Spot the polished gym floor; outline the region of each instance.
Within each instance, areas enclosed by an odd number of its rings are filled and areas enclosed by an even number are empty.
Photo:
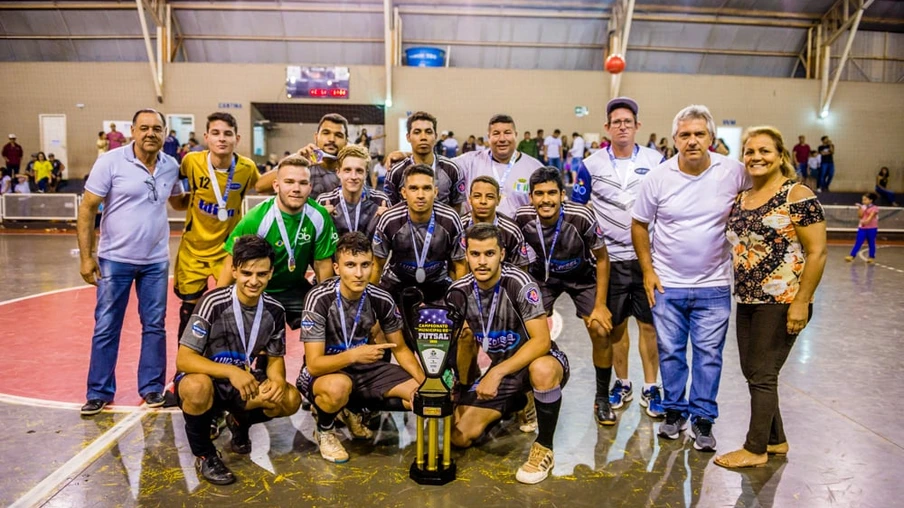
[[[456,453],[458,480],[443,487],[419,486],[408,478],[408,468],[414,457],[414,419],[400,413],[385,415],[372,442],[345,441],[352,460],[339,466],[322,460],[313,441],[313,421],[307,412],[252,428],[253,454],[241,457],[228,450],[229,431],[216,441],[239,481],[228,487],[211,486],[196,476],[179,411],[142,409],[134,387],[140,326],[133,301],[127,317],[119,360],[117,401],[110,411],[87,420],[76,411],[83,401],[93,319],[94,291],[81,283],[74,235],[0,234],[0,335],[5,367],[0,372],[0,504],[60,506],[381,506],[443,507],[582,506],[724,506],[881,507],[897,505],[904,496],[899,472],[904,466],[904,329],[904,247],[881,247],[876,265],[842,260],[849,246],[832,245],[824,279],[817,293],[814,318],[798,340],[780,378],[781,404],[791,451],[785,458],[771,458],[766,467],[732,472],[712,464],[713,455],[695,451],[689,441],[666,441],[655,436],[659,423],[643,414],[636,400],[620,411],[617,427],[598,427],[591,414],[594,383],[589,340],[568,299],[557,304],[565,325],[556,342],[571,358],[572,376],[566,388],[555,442],[556,462],[553,477],[533,487],[516,483],[514,473],[527,454],[533,439],[509,422],[495,428],[480,446]],[[714,429],[721,453],[741,446],[747,427],[750,399],[739,367],[733,324],[726,343],[719,403],[721,415]],[[167,323],[171,366],[176,345],[177,302],[171,295]],[[289,335],[289,379],[297,376],[301,352],[296,332]],[[637,393],[642,378],[637,349],[632,345],[631,374]]]

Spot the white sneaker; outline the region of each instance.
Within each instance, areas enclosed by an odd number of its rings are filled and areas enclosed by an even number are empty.
[[[538,427],[536,410],[533,392],[527,393],[527,403],[523,410],[518,413],[519,423],[519,429],[525,433],[531,433],[536,431]]]
[[[314,434],[315,439],[318,443],[321,456],[327,461],[335,463],[343,463],[349,461],[349,455],[341,443],[338,433],[333,429],[322,432],[318,430]]]
[[[344,408],[337,416],[337,419],[345,425],[354,439],[373,439],[373,432],[362,423],[362,418],[360,414],[354,413]]]
[[[536,484],[546,479],[554,466],[554,458],[553,451],[535,442],[532,446],[528,460],[519,468],[516,474],[516,480],[522,483],[529,484]]]

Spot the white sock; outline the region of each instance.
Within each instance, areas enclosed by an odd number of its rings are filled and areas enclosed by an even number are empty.
[[[644,383],[643,388],[644,391],[647,391],[651,389],[652,387],[657,386],[655,383]]]
[[[619,381],[625,386],[629,388],[633,387],[632,386],[631,380],[618,378]]]

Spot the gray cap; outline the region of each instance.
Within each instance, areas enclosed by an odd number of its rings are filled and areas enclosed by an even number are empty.
[[[638,106],[636,102],[632,99],[628,97],[616,97],[608,102],[606,108],[607,115],[610,115],[612,111],[618,108],[622,107],[627,108],[633,112],[635,116],[638,115]]]

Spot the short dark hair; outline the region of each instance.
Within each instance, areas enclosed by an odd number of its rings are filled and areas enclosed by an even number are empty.
[[[499,184],[496,179],[490,176],[486,175],[481,175],[474,178],[471,182],[469,190],[473,192],[473,188],[476,183],[486,183],[491,185],[495,188],[497,195],[500,193],[500,188]]]
[[[408,117],[406,124],[407,128],[407,133],[410,133],[412,128],[413,123],[417,121],[428,121],[432,123],[433,129],[435,133],[437,126],[437,120],[434,116],[429,113],[422,111],[418,111]]]
[[[554,129],[553,134],[554,135],[561,134],[561,133],[560,129]]]
[[[494,114],[490,119],[488,123],[488,128],[492,127],[492,125],[499,123],[505,123],[510,124],[515,128],[515,123],[513,119],[510,115],[506,114]]]
[[[338,262],[339,257],[341,253],[348,253],[352,255],[363,254],[371,254],[373,251],[372,243],[364,233],[357,231],[352,231],[344,234],[339,238],[333,257],[334,262]]]
[[[348,120],[343,116],[339,114],[334,113],[330,113],[323,116],[318,123],[317,132],[319,132],[324,122],[329,122],[342,125],[346,138],[348,135]]]
[[[874,203],[878,200],[878,195],[874,192],[868,192],[864,194]]]
[[[235,130],[237,131],[237,122],[234,116],[229,113],[223,112],[214,112],[207,117],[206,130],[209,131],[210,124],[215,121],[222,121],[226,123]]]
[[[486,240],[492,238],[496,238],[499,248],[504,250],[504,242],[502,236],[501,229],[492,223],[473,223],[466,231],[466,243],[471,240]]]
[[[132,119],[133,126],[137,121],[138,115],[145,113],[150,113],[158,115],[161,120],[162,124],[165,129],[166,125],[166,120],[163,114],[159,111],[155,109],[151,108],[143,108],[135,112]]]
[[[578,137],[581,135],[577,132],[573,132],[572,135],[572,137]]]
[[[449,131],[448,134],[449,137],[454,137],[454,133],[453,131]]]
[[[564,184],[559,170],[555,167],[550,166],[546,166],[537,169],[532,173],[529,182],[529,191],[532,193],[535,187],[540,184],[548,182],[555,182],[560,191],[564,191]]]
[[[267,240],[254,234],[239,236],[234,243],[232,265],[235,268],[239,268],[250,261],[266,258],[269,259],[272,268],[275,261],[275,253],[273,248]]]
[[[418,174],[429,176],[431,179],[435,179],[435,174],[431,166],[424,164],[418,164],[407,167],[404,171],[403,174],[403,185],[407,184],[407,180],[410,176]]]

